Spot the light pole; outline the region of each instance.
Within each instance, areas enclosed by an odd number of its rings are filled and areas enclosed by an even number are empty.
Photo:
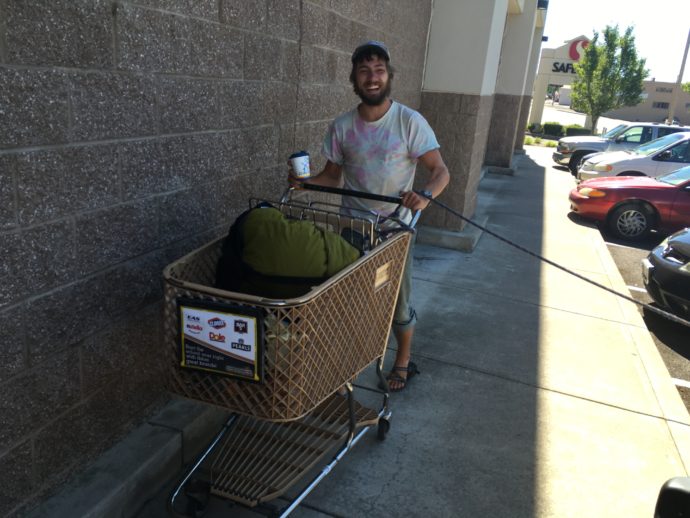
[[[690,29],[688,32],[688,36],[683,57],[680,70],[676,84],[673,89],[673,91],[670,106],[669,104],[668,118],[667,123],[672,124],[674,119],[676,103],[677,103],[677,98],[680,90],[687,56],[690,45]]]

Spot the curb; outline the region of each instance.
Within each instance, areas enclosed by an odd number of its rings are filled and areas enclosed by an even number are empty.
[[[217,408],[174,397],[165,407],[103,454],[83,472],[70,482],[57,494],[45,501],[28,514],[28,518],[51,518],[57,516],[78,516],[86,518],[94,518],[132,516],[173,477],[178,476],[182,468],[199,454],[227,418],[227,413]]]

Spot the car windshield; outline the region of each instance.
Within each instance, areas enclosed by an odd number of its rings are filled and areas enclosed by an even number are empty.
[[[686,137],[688,133],[677,132],[679,133],[673,133],[638,146],[632,150],[632,153],[643,156],[648,156]]]
[[[624,130],[624,129],[628,126],[624,124],[620,124],[602,135],[602,138],[608,139],[612,139]]]
[[[661,182],[676,186],[684,183],[690,180],[690,166],[687,166],[667,174],[657,177],[657,180]]]

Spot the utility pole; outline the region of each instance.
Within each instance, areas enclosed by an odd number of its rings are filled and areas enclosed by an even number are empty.
[[[677,102],[677,100],[681,87],[684,70],[685,65],[688,52],[688,48],[690,47],[690,29],[688,32],[688,36],[678,78],[674,87],[668,113],[668,123],[672,124],[675,113],[675,109]]]

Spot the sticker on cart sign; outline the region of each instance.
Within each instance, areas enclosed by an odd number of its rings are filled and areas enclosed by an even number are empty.
[[[261,315],[256,309],[181,299],[178,303],[181,326],[180,333],[180,365],[185,368],[201,370],[252,381],[261,381],[262,373],[262,350]]]
[[[377,268],[375,277],[374,288],[375,290],[378,289],[385,284],[390,280],[390,267],[391,263],[389,262]]]

